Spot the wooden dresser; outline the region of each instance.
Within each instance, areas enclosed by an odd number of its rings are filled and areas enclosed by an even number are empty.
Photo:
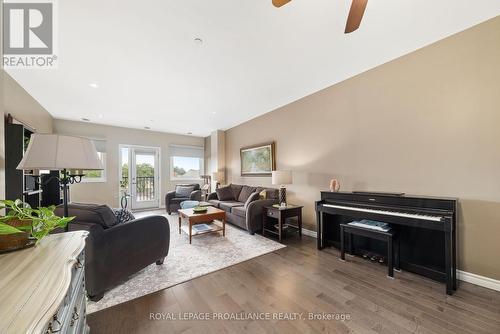
[[[45,238],[36,246],[28,249],[0,255],[0,333],[4,334],[11,333],[89,333],[89,328],[86,323],[86,297],[84,277],[84,252],[85,242],[88,232],[81,231],[51,235]]]

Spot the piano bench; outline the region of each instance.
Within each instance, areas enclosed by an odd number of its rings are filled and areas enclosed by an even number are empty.
[[[386,232],[362,227],[345,224],[340,224],[341,257],[341,259],[345,261],[345,234],[349,234],[350,240],[349,245],[352,251],[353,242],[352,237],[354,235],[363,236],[369,238],[386,242],[387,246],[388,277],[394,278],[394,262],[397,270],[399,270],[399,240],[397,240],[397,236],[395,230],[390,230]],[[396,240],[396,247],[393,246]]]

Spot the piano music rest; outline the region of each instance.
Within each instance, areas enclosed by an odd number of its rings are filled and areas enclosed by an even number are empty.
[[[352,245],[353,247],[352,235],[362,236],[378,240],[387,242],[387,252],[388,272],[388,276],[392,278],[394,277],[394,266],[393,262],[395,259],[395,266],[398,271],[400,269],[399,260],[399,241],[397,238],[396,232],[392,229],[386,232],[352,225],[344,224],[340,224],[341,257],[341,259],[345,261],[345,233],[349,234],[350,238],[349,246],[350,248],[350,253],[352,253]],[[397,240],[396,247],[394,247],[394,241]]]

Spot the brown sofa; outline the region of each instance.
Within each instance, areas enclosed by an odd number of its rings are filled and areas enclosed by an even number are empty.
[[[262,216],[263,208],[278,203],[278,190],[273,188],[257,187],[244,185],[230,184],[229,186],[218,189],[219,195],[215,192],[210,194],[207,199],[209,203],[216,207],[226,211],[226,221],[240,227],[252,234],[262,229]],[[265,198],[259,196],[264,190]],[[231,193],[227,190],[231,188]],[[224,198],[219,198],[220,194]]]

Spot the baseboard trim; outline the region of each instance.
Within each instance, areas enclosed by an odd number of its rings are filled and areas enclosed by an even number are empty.
[[[500,291],[500,280],[498,280],[467,272],[459,270],[457,270],[457,278],[462,281],[466,282],[483,287],[491,289],[496,291]],[[306,229],[302,229],[302,233],[307,236],[317,238],[317,233],[318,232]]]
[[[317,232],[315,231],[310,230],[306,229],[303,228],[302,230],[302,234],[310,237],[317,238]]]
[[[457,278],[462,281],[466,282],[483,287],[491,289],[496,291],[500,291],[500,280],[498,280],[467,272],[459,270],[457,270]]]

